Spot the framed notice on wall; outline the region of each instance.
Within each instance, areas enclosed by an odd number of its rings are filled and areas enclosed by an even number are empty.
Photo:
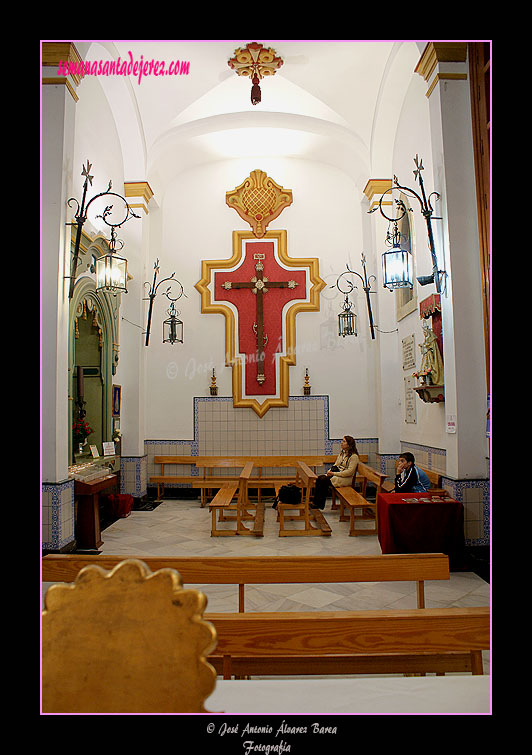
[[[416,404],[416,392],[414,391],[415,383],[415,377],[404,377],[405,401],[405,422],[414,424],[417,423]]]
[[[415,368],[416,363],[415,358],[415,338],[414,334],[413,334],[402,339],[402,353],[403,369],[410,369]]]

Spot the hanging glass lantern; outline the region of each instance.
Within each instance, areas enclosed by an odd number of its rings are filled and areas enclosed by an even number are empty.
[[[401,209],[403,209],[403,215],[393,220],[393,231],[388,231],[386,242],[392,245],[392,249],[382,254],[383,286],[392,291],[401,288],[413,288],[413,259],[410,252],[401,248],[400,244],[401,236],[398,226],[398,221],[404,216],[406,209],[401,202]]]
[[[95,266],[96,274],[96,291],[105,291],[111,293],[123,292],[127,293],[127,260],[111,252],[96,260]]]
[[[402,249],[398,243],[394,243],[392,249],[382,254],[383,276],[383,285],[390,290],[407,287],[413,289],[413,262],[411,252]]]
[[[183,343],[183,322],[176,318],[179,313],[175,308],[173,301],[167,313],[169,314],[169,318],[163,322],[163,343],[168,343],[173,344],[177,342]]]
[[[344,337],[350,335],[357,336],[357,314],[351,311],[352,305],[346,294],[343,306],[344,310],[338,316],[338,335]]]

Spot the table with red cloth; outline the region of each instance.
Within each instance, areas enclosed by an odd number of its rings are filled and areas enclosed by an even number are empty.
[[[463,569],[465,558],[464,523],[464,511],[462,503],[452,498],[429,493],[379,493],[377,498],[378,520],[378,537],[382,553],[443,553],[449,556],[450,569]]]

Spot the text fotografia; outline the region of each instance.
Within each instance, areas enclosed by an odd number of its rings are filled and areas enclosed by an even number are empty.
[[[215,733],[219,736],[236,735],[241,737],[244,755],[251,755],[256,752],[265,753],[265,755],[280,755],[291,752],[291,745],[282,738],[274,744],[264,744],[248,737],[255,735],[272,735],[276,739],[283,735],[305,735],[309,734],[328,735],[337,735],[337,726],[324,726],[316,722],[301,726],[288,725],[284,719],[280,725],[276,727],[268,724],[264,725],[252,725],[247,723],[242,727],[239,722],[233,725],[224,722],[217,729],[214,723],[207,724],[207,732]]]
[[[135,60],[130,50],[128,53],[129,59],[123,60],[120,57],[116,60],[83,61],[79,62],[59,60],[58,75],[64,76],[73,75],[82,77],[87,75],[96,76],[132,76],[138,79],[139,85],[143,76],[174,76],[189,75],[190,61],[173,61],[168,64],[164,61],[144,60],[142,54],[140,60]]]

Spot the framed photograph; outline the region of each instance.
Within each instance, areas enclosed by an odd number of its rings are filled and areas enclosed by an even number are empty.
[[[121,385],[112,385],[112,417],[120,417],[121,393]]]
[[[114,456],[115,454],[115,446],[114,442],[110,441],[112,442],[103,442],[103,453],[104,457],[109,456]]]

